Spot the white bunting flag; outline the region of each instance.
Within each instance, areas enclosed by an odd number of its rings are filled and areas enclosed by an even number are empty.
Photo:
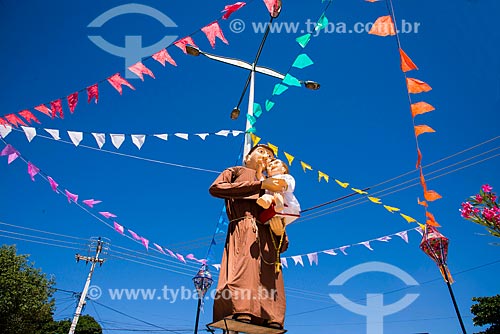
[[[317,266],[318,264],[318,254],[316,253],[310,253],[308,254],[307,255],[308,259],[311,266],[314,262]]]
[[[92,133],[96,141],[96,142],[100,149],[102,148],[105,142],[105,134],[103,133]]]
[[[230,132],[229,130],[221,130],[218,132],[214,134],[216,135],[223,136],[227,137]]]
[[[299,263],[303,266],[304,266],[302,258],[300,255],[296,255],[298,256],[294,256],[290,257],[294,260],[295,265],[297,265],[297,263]]]
[[[115,146],[118,150],[124,141],[125,139],[125,136],[122,134],[110,134],[111,140],[114,146]]]
[[[29,127],[21,126],[26,136],[28,141],[31,142],[34,137],[36,136],[36,129],[32,127]]]
[[[235,137],[245,132],[243,131],[237,130],[233,130],[232,133],[233,136]]]
[[[285,258],[281,258],[281,259],[280,261],[283,267],[288,268],[288,266],[287,259]]]
[[[131,135],[132,141],[138,148],[138,149],[142,149],[141,148],[145,141],[146,136],[144,135]]]
[[[168,139],[168,134],[155,134],[154,136],[165,141],[169,140]]]
[[[185,140],[188,140],[189,135],[185,133],[175,133],[174,135]]]
[[[5,138],[6,138],[8,134],[12,131],[12,127],[9,125],[0,125],[0,137]]]
[[[83,138],[83,134],[82,132],[68,131],[67,132],[71,140],[75,146],[78,146],[82,140]]]
[[[47,132],[54,138],[52,139],[59,140],[61,139],[59,135],[59,130],[55,129],[43,129]]]
[[[205,138],[210,134],[206,133],[201,133],[199,134],[194,134],[198,136],[203,140],[207,139]]]

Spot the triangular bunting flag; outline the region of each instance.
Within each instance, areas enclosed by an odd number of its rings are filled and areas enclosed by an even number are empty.
[[[394,235],[396,235],[400,237],[407,243],[408,243],[408,238],[407,231],[401,231],[403,232],[399,232]]]
[[[71,94],[68,96],[67,97],[68,106],[70,110],[71,113],[74,113],[74,111],[78,102],[78,92],[74,92],[76,93]]]
[[[303,48],[307,47],[306,46],[309,42],[311,38],[311,34],[309,33],[307,34],[306,34],[297,38],[296,39],[297,43]]]
[[[170,63],[171,65],[176,66],[177,66],[176,62],[175,61],[169,54],[166,49],[163,49],[153,55],[151,57],[160,63],[164,66],[166,61]]]
[[[179,48],[186,54],[187,54],[186,47],[186,45],[190,45],[194,47],[197,47],[192,38],[188,36],[188,37],[183,38],[173,43],[173,44]]]
[[[291,257],[293,260],[295,265],[299,264],[298,263],[302,265],[303,266],[304,266],[302,258],[300,255],[296,255],[298,256],[291,256]]]
[[[361,195],[368,194],[367,192],[356,188],[352,188],[350,189],[357,193]]]
[[[285,258],[281,258],[280,261],[283,267],[288,268],[288,266],[287,259]]]
[[[310,263],[311,267],[314,262],[317,266],[318,264],[318,254],[316,253],[311,253],[307,254],[307,257],[309,261],[309,265]]]
[[[289,165],[291,166],[293,161],[296,158],[290,154],[286,152],[284,152],[284,154],[287,160]]]
[[[155,134],[154,136],[165,141],[169,140],[168,139],[168,134]]]
[[[215,21],[200,29],[204,32],[204,33],[209,41],[213,49],[215,46],[216,37],[223,41],[225,44],[229,44],[224,35],[217,21]]]
[[[278,83],[279,84],[276,84],[273,90],[273,95],[280,95],[287,90],[288,90],[288,87],[282,84]]]
[[[324,13],[323,13],[317,23],[314,30],[317,31],[319,31],[327,27],[328,25],[328,20]]]
[[[290,86],[294,86],[301,87],[301,85],[300,81],[296,78],[289,74],[286,74],[284,80],[283,78],[283,83],[288,85]]]
[[[265,107],[266,111],[269,111],[274,107],[275,103],[269,100],[266,100]]]
[[[278,147],[268,142],[267,145],[274,153],[275,156],[278,156]]]
[[[311,166],[308,164],[302,161],[300,162],[302,167],[304,171],[305,173],[306,171],[306,169],[311,170],[313,170]]]
[[[123,235],[124,233],[124,227],[116,222],[114,222],[114,227],[115,231],[116,231],[121,234]]]
[[[363,242],[358,243],[362,245],[363,245],[370,250],[373,251],[373,249],[370,244],[370,241],[365,241]]]
[[[82,202],[89,207],[92,208],[97,204],[101,203],[103,202],[99,200],[89,199],[87,200],[83,200]]]
[[[105,134],[103,133],[92,133],[92,134],[94,137],[99,148],[101,149],[103,146],[105,142]]]
[[[253,146],[256,146],[261,140],[261,138],[252,133],[250,133],[250,135],[252,142]]]
[[[18,114],[24,118],[28,123],[32,123],[30,122],[33,121],[39,124],[42,123],[28,110],[24,110],[18,113]]]
[[[28,173],[30,176],[32,181],[35,181],[34,176],[38,174],[40,170],[39,169],[39,168],[35,166],[35,165],[30,162],[28,162]]]
[[[55,129],[43,129],[47,132],[54,138],[52,139],[59,140],[61,139],[59,135],[59,130]]]
[[[22,128],[26,136],[28,141],[31,142],[32,140],[36,135],[36,129],[32,127],[27,127],[23,126],[20,128]]]
[[[343,246],[338,249],[345,255],[348,255],[345,250],[351,246]]]
[[[111,140],[115,148],[119,149],[122,144],[123,143],[125,139],[125,135],[123,134],[110,134]]]
[[[145,141],[146,137],[145,135],[131,135],[131,137],[133,144],[135,144],[138,149],[141,149]]]
[[[336,179],[335,178],[336,183],[343,188],[347,188],[349,185],[350,184],[346,182],[342,182]]]
[[[190,139],[189,138],[189,135],[185,133],[175,133],[174,135],[179,138],[186,140]]]
[[[433,89],[426,83],[425,82],[418,79],[412,78],[407,78],[406,80],[407,84],[407,88],[409,93],[416,94],[429,91]]]
[[[140,61],[135,64],[127,68],[131,71],[131,72],[138,76],[143,82],[144,80],[144,74],[145,74],[155,79],[155,77],[152,71],[145,66],[141,61]]]
[[[63,111],[62,108],[62,103],[61,99],[60,99],[50,102],[52,113],[51,117],[54,118],[58,114],[61,119],[65,118],[64,117]]]
[[[52,111],[47,107],[43,104],[42,104],[35,107],[33,108],[36,110],[45,114],[50,117],[52,116]]]
[[[58,189],[58,184],[52,177],[48,176],[47,177],[47,178],[51,187],[51,188],[54,192],[58,193],[57,187]]]
[[[399,211],[400,211],[400,209],[395,207],[392,207],[387,205],[383,205],[384,208],[391,213],[393,213]]]
[[[396,34],[393,21],[392,20],[391,16],[382,16],[377,19],[370,30],[369,33],[370,34],[381,36],[383,37]]]
[[[416,102],[418,103],[411,104],[412,117],[429,112],[435,110],[435,108],[431,105],[425,102]]]
[[[400,64],[402,72],[407,72],[412,70],[416,70],[418,69],[416,65],[413,62],[401,48],[399,48],[400,58],[400,60],[401,64]]]
[[[0,125],[0,137],[2,138],[6,138],[8,134],[12,131],[12,127],[9,125]]]
[[[163,249],[162,247],[155,243],[153,243],[153,244],[159,252],[160,252],[165,255],[166,255],[166,253]]]
[[[87,97],[87,101],[89,104],[94,97],[95,101],[95,102],[97,105],[99,97],[98,84],[95,84],[86,88],[88,99]]]
[[[435,191],[431,190],[426,190],[428,191],[424,191],[424,198],[427,200],[425,201],[431,202],[442,198],[442,196]]]
[[[199,134],[194,134],[198,136],[203,140],[207,139],[205,138],[210,134],[206,133],[201,133]]]
[[[373,197],[371,196],[367,196],[368,199],[372,202],[376,204],[382,204],[381,200],[380,199],[380,198]]]
[[[215,134],[215,135],[227,137],[229,135],[230,131],[228,130],[221,130],[216,133]]]
[[[261,107],[259,103],[254,103],[253,108],[253,113],[255,117],[259,118],[262,114],[263,112]]]
[[[70,192],[66,189],[65,188],[65,193],[69,203],[71,203],[72,200],[75,203],[77,203],[78,199],[78,195],[76,194],[74,194]]]
[[[315,63],[311,60],[311,58],[306,54],[299,54],[292,65],[292,67],[302,69],[311,65]]]
[[[409,223],[416,222],[418,222],[415,219],[409,216],[402,213],[399,214]]]
[[[417,137],[422,134],[425,133],[432,133],[436,131],[430,127],[426,125],[416,125],[414,128],[415,132],[415,136]]]
[[[318,171],[318,182],[321,182],[321,179],[325,179],[326,182],[329,182],[329,176],[326,174],[320,171]]]
[[[22,125],[27,126],[27,124],[15,114],[7,114],[9,115],[4,115],[4,118],[11,124],[16,127],[18,127],[18,125]]]
[[[126,85],[127,86],[133,90],[135,90],[135,88],[125,79],[120,76],[120,72],[115,74],[107,79],[107,80],[115,90],[117,90],[121,96],[122,95],[122,90],[123,92],[122,85]]]
[[[83,138],[83,134],[82,132],[68,131],[67,130],[68,135],[75,146],[78,146],[82,140]]]
[[[225,20],[228,19],[232,13],[236,11],[242,7],[246,5],[246,3],[244,2],[237,2],[234,4],[230,5],[226,5],[222,11],[224,14],[221,18]]]

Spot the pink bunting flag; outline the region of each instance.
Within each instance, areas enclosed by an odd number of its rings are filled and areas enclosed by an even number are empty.
[[[384,236],[382,237],[381,237],[375,240],[377,240],[378,241],[387,242],[392,239],[391,238],[390,236]]]
[[[32,112],[28,110],[24,110],[18,113],[18,114],[24,118],[25,120],[31,124],[32,120],[33,121],[39,124],[42,123],[31,113]]]
[[[114,227],[115,231],[116,231],[121,234],[123,235],[124,233],[124,227],[116,222],[114,222]]]
[[[366,241],[364,242],[360,242],[359,244],[363,245],[370,250],[373,251],[373,249],[370,244],[370,241]]]
[[[1,153],[0,151],[0,156],[7,156],[17,152],[15,148],[12,145],[8,144],[2,149]]]
[[[197,262],[201,264],[205,264],[206,266],[207,262],[207,259],[196,259]]]
[[[287,259],[285,258],[281,258],[280,261],[283,267],[288,268],[288,266]]]
[[[166,248],[165,249],[169,255],[175,258],[176,258],[176,257],[175,253],[170,250]]]
[[[8,164],[12,163],[15,160],[19,157],[19,154],[16,152],[11,154],[8,157]]]
[[[194,47],[197,47],[197,45],[196,45],[191,37],[187,36],[182,39],[178,40],[179,41],[174,42],[174,45],[181,49],[185,54],[187,54],[186,47],[186,45],[190,45]]]
[[[27,126],[27,124],[15,114],[7,114],[9,115],[4,115],[5,119],[12,125],[16,127],[18,127],[18,125],[22,125]]]
[[[225,44],[229,44],[225,37],[224,36],[222,31],[217,21],[215,21],[200,29],[204,32],[212,47],[213,48],[215,48],[215,45],[216,37],[223,41]]]
[[[98,84],[94,84],[86,88],[88,99],[87,98],[88,103],[90,103],[93,97],[95,100],[95,102],[97,105],[99,96],[98,88]]]
[[[401,231],[403,232],[399,232],[394,235],[396,235],[400,237],[407,243],[408,243],[408,238],[407,231]]]
[[[158,252],[159,250],[162,254],[166,255],[166,254],[162,247],[155,243],[152,244],[158,249]]]
[[[155,77],[152,71],[145,66],[141,61],[140,61],[135,64],[127,68],[131,71],[131,72],[135,74],[143,81],[144,81],[144,77],[143,74],[146,74],[155,79]]]
[[[100,214],[106,218],[116,218],[117,216],[112,213],[108,212],[99,212],[99,214]]]
[[[183,256],[181,254],[177,253],[175,255],[177,256],[175,257],[181,261],[181,262],[186,263],[187,263]]]
[[[414,229],[421,235],[422,237],[424,233],[424,232],[420,226]]]
[[[78,102],[78,92],[74,92],[76,93],[73,93],[68,96],[67,97],[68,106],[70,110],[71,113],[73,113],[75,109]]]
[[[61,99],[59,99],[51,102],[50,103],[52,112],[51,117],[54,119],[57,113],[62,120],[64,117],[63,111],[62,108],[62,103]]]
[[[34,176],[38,174],[40,170],[40,169],[30,162],[28,162],[28,174],[30,175],[31,179],[33,182],[35,181]]]
[[[246,3],[244,2],[237,2],[231,5],[226,5],[222,11],[224,14],[222,17],[224,20],[229,18],[231,14],[246,5]]]
[[[9,124],[7,121],[0,117],[0,126],[4,126],[4,127]]]
[[[271,15],[275,15],[276,12],[279,7],[278,0],[263,0],[268,10]]]
[[[34,109],[45,114],[50,117],[52,116],[52,113],[50,109],[43,104],[40,105],[35,107],[34,108]]]
[[[338,254],[332,249],[328,250],[323,251],[323,253],[334,256],[335,256]]]
[[[318,264],[318,254],[316,253],[309,253],[311,254],[307,254],[308,259],[311,266],[314,262],[317,266]]]
[[[87,200],[83,200],[82,202],[91,208],[95,207],[93,206],[100,203],[103,202],[99,200],[89,199]]]
[[[136,233],[133,231],[129,229],[128,230],[128,231],[133,238],[134,239],[140,241],[141,241],[141,237]]]
[[[163,49],[153,55],[151,57],[160,63],[164,66],[166,61],[170,63],[171,65],[176,66],[177,66],[176,62],[174,60],[169,54],[166,49]]]
[[[343,246],[338,249],[345,255],[349,255],[345,252],[346,249],[350,247],[351,246]]]
[[[75,202],[76,204],[78,200],[78,195],[72,193],[65,189],[65,192],[69,203],[71,203],[71,201]]]
[[[54,192],[58,193],[57,187],[58,189],[58,184],[52,177],[48,176],[47,178],[51,187]]]
[[[122,95],[122,85],[126,85],[127,86],[133,90],[135,90],[135,88],[125,79],[120,76],[120,73],[117,73],[115,74],[107,79],[107,80],[111,85],[114,88]]]
[[[141,242],[146,249],[147,250],[149,250],[149,240],[142,237],[139,238],[141,238]]]
[[[189,254],[185,256],[185,258],[190,260],[197,261],[197,260],[194,256],[193,254]]]

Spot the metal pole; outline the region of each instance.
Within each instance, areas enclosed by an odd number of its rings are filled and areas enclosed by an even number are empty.
[[[197,312],[196,317],[195,325],[194,334],[197,334],[198,330],[199,318],[201,306],[201,298],[198,298]]]
[[[458,318],[463,334],[466,334],[466,330],[460,313],[451,285],[449,282],[449,278],[447,274],[446,266],[444,265],[442,265],[443,273],[444,271],[445,280],[447,284],[450,295],[452,299],[453,304]]]
[[[253,68],[250,74],[250,84],[249,97],[248,104],[247,115],[253,116],[254,93],[255,70]],[[246,124],[245,143],[244,141],[243,160],[244,160],[246,156],[249,152],[252,147],[251,135],[248,131],[252,126],[247,116]],[[255,64],[254,62],[254,66],[255,68]]]

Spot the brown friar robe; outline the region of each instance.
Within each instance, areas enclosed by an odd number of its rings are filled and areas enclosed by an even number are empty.
[[[225,199],[226,209],[229,220],[227,236],[222,259],[213,312],[213,320],[218,321],[228,316],[243,313],[253,315],[252,323],[261,324],[268,322],[277,322],[283,326],[286,304],[282,271],[275,273],[275,265],[277,258],[277,249],[280,245],[280,237],[275,236],[271,231],[269,225],[265,225],[255,220],[263,209],[255,203],[261,192],[261,182],[256,179],[256,171],[245,167],[232,167],[221,173],[211,186],[209,190],[211,195]],[[281,252],[285,251],[289,245],[286,233],[281,240]]]

